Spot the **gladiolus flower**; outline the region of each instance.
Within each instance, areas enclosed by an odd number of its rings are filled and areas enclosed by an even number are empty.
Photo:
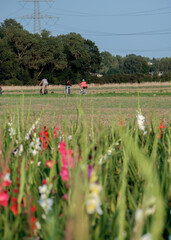
[[[7,191],[1,191],[0,194],[0,206],[2,206],[7,207],[8,205],[9,195]]]
[[[12,203],[16,203],[17,202],[17,198],[13,197],[11,197],[11,201]]]
[[[10,209],[16,217],[18,214],[18,204],[16,203],[12,205],[11,205]]]
[[[90,165],[88,165],[88,180],[89,180],[93,172],[93,167]]]
[[[159,128],[160,129],[166,128],[162,125],[162,124],[161,122]]]
[[[101,202],[98,196],[91,198],[87,201],[86,208],[87,206],[87,211],[89,214],[93,214],[95,211],[100,215],[104,214],[103,213],[103,212],[100,206],[101,204]]]
[[[54,134],[53,138],[56,139],[57,135],[57,131],[60,129],[56,128],[55,127]]]
[[[158,138],[161,139],[163,132],[163,131],[161,130],[165,128],[162,123],[160,123],[159,130]]]
[[[37,210],[36,206],[32,206],[31,211],[31,213],[33,213]]]
[[[62,197],[63,200],[67,200],[68,199],[68,195],[66,194],[65,193]]]
[[[47,160],[45,166],[49,167],[50,169],[52,167],[53,161],[52,160],[48,160],[48,162]],[[55,165],[57,163],[55,160]]]
[[[62,157],[62,166],[61,170],[60,175],[61,176],[63,181],[69,181],[69,173],[68,166],[69,164],[70,168],[73,168],[74,164],[73,162],[72,151],[71,149],[66,149],[66,145],[65,142],[60,142],[59,147],[59,151]]]
[[[36,226],[36,224],[35,224],[37,220],[37,218],[33,216],[31,219],[31,224],[32,230],[35,230]]]
[[[124,124],[122,120],[119,120],[120,126],[123,127],[124,127]]]
[[[47,183],[46,179],[43,179],[42,181],[42,185],[48,184]]]
[[[61,170],[60,175],[63,181],[69,181],[69,172],[67,167],[63,166]]]
[[[11,191],[14,193],[18,193],[18,189],[16,188]]]
[[[43,148],[46,149],[47,149],[47,148],[49,141],[49,137],[48,130],[47,130],[45,125],[43,129],[40,133],[40,139],[43,145]]]

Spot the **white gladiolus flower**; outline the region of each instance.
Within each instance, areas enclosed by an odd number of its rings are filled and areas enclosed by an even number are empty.
[[[146,205],[149,206],[154,205],[156,202],[156,198],[153,196],[146,201]]]
[[[142,220],[144,215],[143,210],[142,209],[138,209],[135,213],[135,221],[138,222]]]
[[[94,183],[93,183],[89,185],[91,186],[90,187],[91,195],[99,195],[102,189],[102,186],[98,184]]]
[[[19,156],[21,156],[21,154],[23,151],[23,145],[22,143],[19,147]]]
[[[41,225],[39,221],[35,221],[37,222],[35,224],[37,229],[40,230],[41,229]]]
[[[37,124],[39,123],[40,119],[41,118],[38,118],[35,123],[34,122],[32,126],[26,135],[25,138],[25,140],[29,140],[31,134],[35,129]]]
[[[140,239],[141,240],[152,240],[152,237],[150,233],[147,233],[143,235]]]
[[[137,116],[136,114],[137,120],[137,122],[139,130],[145,131],[145,127],[144,122],[145,124],[145,118],[141,113],[141,111],[137,111]]]
[[[29,151],[34,155],[32,156],[36,156],[41,149],[40,145],[41,147],[40,139],[36,137],[36,133],[35,132],[33,136],[33,140],[29,145]]]
[[[39,189],[40,194],[45,194],[48,190],[47,185],[45,184],[43,185],[38,187]]]
[[[69,135],[68,138],[68,140],[72,140],[72,135]]]
[[[86,204],[86,207],[88,214],[92,214],[96,212],[101,215],[102,213],[103,215],[103,212],[101,208],[101,202],[99,197],[97,196],[95,197],[93,197],[88,200]]]
[[[45,214],[42,214],[42,218],[46,220],[46,218],[47,218]]]
[[[36,156],[38,153],[39,152],[34,149],[32,152],[33,156]]]
[[[51,184],[48,186],[45,184],[41,186],[39,186],[39,191],[41,195],[40,198],[39,203],[44,210],[46,215],[52,208],[53,202],[53,200],[49,198],[48,197],[48,196],[52,187],[52,184]]]
[[[16,156],[17,156],[18,153],[20,157],[23,151],[23,144],[20,145],[20,146],[13,151],[13,155]]]
[[[156,207],[154,206],[150,208],[149,208],[145,211],[145,215],[149,216],[147,215],[153,215],[155,213],[156,209]]]
[[[101,165],[103,160],[103,157],[101,157],[98,164]]]
[[[14,150],[16,151],[13,151],[14,156],[16,156],[18,152],[18,148],[16,149]]]
[[[14,128],[13,127],[13,123],[12,122],[8,122],[9,129],[8,129],[11,140],[13,137],[14,136],[16,135],[16,132]]]
[[[4,181],[6,181],[11,182],[10,175],[10,173],[6,173],[4,177]]]

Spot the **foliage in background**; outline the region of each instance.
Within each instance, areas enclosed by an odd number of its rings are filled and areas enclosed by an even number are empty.
[[[27,31],[18,23],[12,19],[6,19],[0,26],[0,85],[35,85],[39,83],[40,79],[46,77],[50,84],[65,84],[67,78],[69,77],[73,85],[74,84],[79,83],[83,77],[86,79],[88,83],[113,83],[130,82],[157,81],[170,81],[171,75],[171,58],[151,59],[132,54],[122,57],[118,55],[114,56],[106,51],[100,53],[98,48],[95,43],[88,39],[84,39],[80,34],[74,33],[70,33],[66,35],[52,36],[49,31],[43,30],[40,35],[38,34],[32,34]],[[90,74],[101,73],[105,76],[100,79]]]
[[[7,85],[29,85],[38,84],[38,80],[46,77],[51,84],[65,84],[66,80],[69,76],[73,83],[77,83],[92,71],[96,71],[100,68],[101,59],[99,51],[96,45],[90,40],[83,39],[80,34],[72,33],[67,35],[53,36],[46,30],[42,31],[41,35],[37,34],[32,34],[22,28],[23,27],[13,19],[8,19],[1,24],[0,29],[0,80],[1,78],[0,84]]]

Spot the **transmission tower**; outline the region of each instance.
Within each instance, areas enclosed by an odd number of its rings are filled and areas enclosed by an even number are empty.
[[[55,18],[59,19],[58,17],[52,16],[45,14],[41,14],[39,4],[41,2],[52,2],[55,0],[20,0],[20,2],[33,2],[34,4],[34,10],[32,15],[26,15],[22,17],[19,18],[24,19],[33,19],[34,23],[34,28],[33,28],[34,33],[39,33],[40,35],[41,31],[41,19],[50,19]]]

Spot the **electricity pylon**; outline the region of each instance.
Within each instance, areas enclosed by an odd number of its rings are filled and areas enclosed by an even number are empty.
[[[39,33],[40,35],[41,31],[41,21],[39,20],[44,19],[50,19],[55,18],[60,19],[57,17],[52,16],[45,14],[41,14],[39,4],[41,2],[52,2],[55,0],[20,0],[20,2],[33,2],[34,4],[34,10],[32,15],[26,15],[22,17],[19,18],[26,19],[33,19],[34,21],[34,33]]]

